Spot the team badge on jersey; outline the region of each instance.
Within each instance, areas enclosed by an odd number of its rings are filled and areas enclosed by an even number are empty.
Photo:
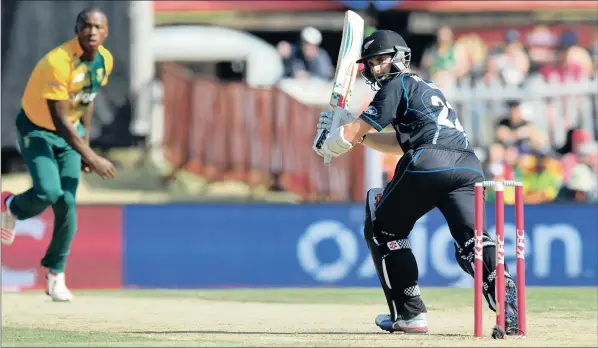
[[[375,116],[377,115],[377,109],[372,105],[371,105],[363,112],[368,115]]]

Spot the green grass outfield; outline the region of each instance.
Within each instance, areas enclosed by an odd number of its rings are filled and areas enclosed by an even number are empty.
[[[527,288],[528,334],[522,339],[493,340],[489,337],[495,314],[485,307],[484,314],[484,332],[487,337],[481,340],[473,338],[473,289],[425,288],[421,292],[428,307],[430,334],[423,336],[384,333],[373,324],[374,315],[388,311],[380,289],[366,288],[272,289],[75,291],[75,300],[71,303],[53,303],[42,292],[2,293],[2,347],[79,346],[143,347],[208,346],[477,346],[483,343],[493,346],[598,346],[598,288]]]

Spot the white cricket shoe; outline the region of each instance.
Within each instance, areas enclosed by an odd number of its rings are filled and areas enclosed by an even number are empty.
[[[403,332],[407,334],[424,334],[428,333],[428,325],[427,320],[426,313],[422,313],[410,319],[405,320],[400,317],[394,322],[392,322],[391,316],[387,314],[382,314],[377,316],[375,320],[376,325],[382,329],[389,332],[393,332],[398,331]]]
[[[54,302],[68,302],[72,300],[73,296],[71,292],[67,287],[65,283],[65,277],[64,273],[58,273],[56,274],[52,273],[48,273],[47,276],[46,294],[50,296]]]
[[[1,243],[5,245],[10,245],[13,243],[15,236],[16,219],[11,213],[7,205],[7,200],[11,199],[15,196],[11,192],[7,191],[3,191],[0,198],[1,216],[1,227],[0,229]]]

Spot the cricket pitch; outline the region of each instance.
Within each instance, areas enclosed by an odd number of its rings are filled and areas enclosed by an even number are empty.
[[[75,298],[72,303],[54,303],[40,291],[2,294],[2,346],[62,346],[159,347],[203,346],[319,346],[323,347],[442,346],[480,347],[484,345],[509,347],[520,346],[598,346],[598,293],[596,287],[584,288],[527,288],[527,337],[492,340],[490,334],[496,316],[485,306],[484,313],[484,339],[473,338],[473,289],[424,288],[421,293],[428,307],[429,335],[409,335],[383,332],[373,324],[375,316],[388,311],[381,290],[370,288],[189,290],[154,290],[74,291]]]

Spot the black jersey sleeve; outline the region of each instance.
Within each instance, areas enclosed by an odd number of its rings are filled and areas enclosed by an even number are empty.
[[[360,115],[360,118],[372,126],[378,131],[382,131],[387,126],[395,119],[403,91],[400,79],[396,79],[384,85],[376,94],[366,110]]]

